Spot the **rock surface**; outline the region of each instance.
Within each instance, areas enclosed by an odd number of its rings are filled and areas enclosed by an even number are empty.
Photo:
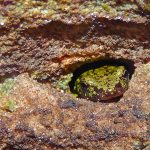
[[[72,0],[56,1],[58,0],[39,1],[33,0],[32,2],[28,0],[19,0],[17,1],[5,0],[1,3],[0,30],[0,77],[6,77],[19,74],[23,72],[47,72],[53,76],[57,76],[72,69],[75,64],[81,64],[92,59],[111,57],[114,58],[123,58],[132,60],[136,63],[146,63],[150,61],[149,38],[150,29],[149,16],[144,14],[137,3],[129,0],[123,1],[116,1],[116,2],[108,0],[104,1],[99,1],[91,0],[86,1],[78,0],[79,1]]]
[[[124,150],[128,149],[129,150],[140,148],[138,149],[143,149],[150,145],[150,134],[149,130],[150,124],[150,113],[149,109],[150,103],[150,62],[146,65],[143,65],[137,69],[130,83],[128,91],[124,95],[122,99],[118,102],[110,103],[103,103],[87,101],[86,99],[76,99],[71,95],[62,93],[51,87],[47,84],[47,85],[39,83],[33,80],[26,74],[20,75],[14,79],[14,84],[7,94],[5,94],[1,97],[0,106],[2,109],[0,111],[1,124],[0,129],[0,142],[1,148],[8,149],[90,149],[105,149],[114,150],[119,149]],[[11,112],[4,109],[5,104],[8,99],[15,101],[15,111]]]
[[[0,85],[0,149],[8,150],[17,149],[37,149],[41,150],[58,149],[92,149],[127,150],[148,149],[150,146],[150,62],[150,31],[149,8],[149,2],[146,0],[119,0],[115,1],[107,0],[103,1],[99,0],[32,0],[2,0],[0,3],[0,80],[2,83]],[[92,102],[85,99],[78,99],[68,93],[61,92],[60,90],[53,88],[49,82],[54,79],[64,74],[70,73],[83,64],[93,61],[106,58],[121,59],[135,63],[135,71],[129,84],[129,88],[119,102],[107,103]],[[41,78],[48,82],[42,84],[32,79],[33,76]]]

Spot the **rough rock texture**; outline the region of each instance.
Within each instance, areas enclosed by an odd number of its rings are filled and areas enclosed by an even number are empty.
[[[75,64],[88,61],[88,60],[106,57],[123,58],[132,60],[136,63],[142,62],[143,63],[149,62],[150,58],[149,42],[150,26],[148,13],[144,13],[136,2],[133,2],[129,0],[123,1],[111,1],[109,0],[103,1],[64,0],[60,1],[55,0],[43,1],[42,0],[38,1],[21,0],[15,1],[9,0],[5,0],[1,3],[0,30],[0,77],[16,75],[23,72],[32,72],[36,71],[41,72],[45,71],[54,76],[59,75],[69,69]]]
[[[5,103],[8,99],[15,101],[15,112],[9,112],[4,109],[0,110],[1,123],[0,130],[0,145],[5,149],[90,149],[88,150],[95,149],[123,150],[142,149],[147,148],[150,144],[150,113],[149,109],[150,103],[150,63],[146,65],[143,65],[136,70],[134,76],[130,82],[130,86],[128,90],[120,101],[115,103],[96,103],[88,101],[84,99],[76,99],[72,96],[68,94],[62,93],[46,85],[35,82],[26,74],[20,75],[14,79],[15,81],[14,85],[9,92],[9,93],[1,98],[0,107],[3,108]]]
[[[0,148],[5,150],[12,149],[88,149],[130,150],[150,149],[150,113],[149,109],[150,105],[150,39],[149,0],[118,0],[114,1],[108,0],[44,0],[0,0],[0,81],[5,82],[0,85]],[[35,81],[26,74],[20,75],[14,79],[5,79],[22,73],[27,72],[31,75],[45,74],[51,79],[75,70],[79,66],[87,62],[105,58],[126,59],[134,62],[136,68],[131,80],[129,88],[120,101],[113,103],[96,103],[88,101],[84,99],[76,99],[71,95],[52,88],[48,83],[42,84]]]

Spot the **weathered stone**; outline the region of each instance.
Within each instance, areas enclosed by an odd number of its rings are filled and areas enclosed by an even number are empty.
[[[125,150],[130,150],[141,147],[147,149],[149,146],[149,130],[150,126],[149,122],[150,92],[150,41],[149,37],[150,33],[150,28],[148,1],[119,0],[115,1],[107,0],[103,1],[97,0],[89,0],[85,1],[81,0],[18,0],[14,1],[8,0],[2,0],[0,3],[0,79],[3,85],[8,77],[15,78],[15,84],[9,88],[9,92],[1,92],[0,99],[0,149],[87,149],[105,149],[114,150],[118,149]],[[135,64],[135,70],[129,84],[129,88],[118,102],[106,103],[96,103],[82,99],[78,99],[68,93],[56,89],[51,86],[51,82],[68,73],[72,73],[75,69],[86,63],[105,58],[124,59],[131,61]],[[13,101],[16,105],[12,112],[4,107],[8,100]],[[32,79],[32,75],[38,74],[44,80],[45,84],[39,83]],[[72,99],[77,102],[68,101]],[[30,74],[21,74],[25,72]]]

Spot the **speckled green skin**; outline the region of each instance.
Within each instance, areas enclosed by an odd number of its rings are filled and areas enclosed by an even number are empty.
[[[126,70],[124,66],[113,66],[107,65],[99,68],[89,70],[85,72],[79,76],[75,83],[75,91],[78,93],[79,97],[91,99],[95,101],[108,100],[110,100],[120,96],[125,92],[128,86],[128,77],[125,77],[125,74]]]

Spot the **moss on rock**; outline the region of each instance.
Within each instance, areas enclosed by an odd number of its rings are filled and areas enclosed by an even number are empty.
[[[9,92],[13,87],[15,83],[15,80],[10,78],[8,79],[7,79],[3,82],[5,83],[0,84],[0,95],[4,94],[8,94]]]
[[[16,102],[13,100],[7,100],[4,105],[3,108],[5,110],[10,112],[14,112],[16,109]]]
[[[69,92],[70,92],[69,82],[71,81],[73,74],[71,73],[60,77],[57,81],[53,83],[54,86],[64,91]]]

